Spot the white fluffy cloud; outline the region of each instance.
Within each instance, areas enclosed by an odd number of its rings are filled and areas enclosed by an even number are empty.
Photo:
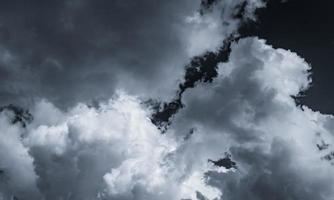
[[[33,127],[29,127],[29,133],[24,142],[30,149],[36,163],[36,170],[40,182],[41,190],[48,199],[55,199],[69,197],[73,199],[89,199],[107,196],[118,196],[133,199],[133,192],[137,187],[140,193],[144,192],[151,193],[164,184],[165,176],[161,163],[164,155],[173,150],[174,146],[173,142],[161,137],[156,127],[149,121],[147,113],[141,106],[139,101],[135,98],[120,94],[117,100],[111,100],[97,109],[88,107],[82,104],[77,106],[67,113],[60,114],[61,119],[50,119],[42,124],[35,123]],[[44,109],[49,113],[60,113],[51,103],[42,102],[38,107]],[[46,185],[50,185],[50,188],[42,188]],[[52,125],[52,121],[57,122]]]
[[[185,94],[185,109],[181,111],[175,120],[174,128],[180,132],[188,128],[198,127],[193,136],[201,137],[200,143],[192,148],[200,151],[195,162],[206,162],[207,157],[216,159],[228,149],[232,154],[233,158],[238,164],[238,168],[235,173],[222,174],[215,172],[208,172],[209,183],[222,190],[223,199],[287,199],[291,198],[300,199],[329,199],[333,194],[332,186],[334,181],[332,164],[321,158],[332,150],[333,138],[329,124],[333,123],[333,117],[315,112],[304,106],[300,107],[296,106],[292,97],[308,87],[310,83],[309,73],[310,67],[305,61],[296,54],[286,50],[273,48],[258,38],[245,38],[232,46],[232,52],[228,63],[220,64],[219,75],[213,84],[201,85]],[[316,144],[322,144],[322,140],[329,144],[329,148],[320,152]],[[183,156],[190,158],[191,154]]]
[[[187,170],[174,161],[178,158],[178,150],[183,144],[178,142],[170,135],[161,135],[160,131],[152,124],[149,118],[149,110],[146,110],[137,98],[129,96],[121,92],[115,98],[97,108],[89,107],[81,103],[67,112],[63,112],[50,103],[45,101],[40,102],[32,109],[35,120],[25,129],[16,125],[12,125],[7,116],[1,116],[3,126],[2,133],[7,140],[3,140],[0,146],[2,154],[1,168],[5,176],[9,176],[12,186],[1,191],[5,196],[15,196],[20,199],[28,198],[21,191],[27,190],[36,196],[41,195],[47,199],[103,199],[107,198],[118,199],[175,199],[195,197],[197,190],[212,198],[220,194],[219,190],[206,185],[203,179],[203,174],[206,169]],[[15,145],[15,151],[9,150]]]

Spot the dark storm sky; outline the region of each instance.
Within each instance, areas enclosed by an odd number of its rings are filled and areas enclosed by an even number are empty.
[[[323,113],[334,113],[334,94],[332,93],[334,70],[334,61],[332,56],[334,55],[334,15],[333,10],[334,2],[329,0],[314,1],[306,0],[290,0],[283,3],[276,1],[269,1],[266,8],[259,11],[258,14],[259,19],[256,24],[251,25],[245,30],[245,34],[256,35],[267,40],[269,44],[273,45],[276,48],[280,48],[289,49],[304,58],[312,67],[312,77],[313,83],[310,89],[306,92],[306,96],[302,99],[302,103],[307,105],[313,109],[321,111]]]

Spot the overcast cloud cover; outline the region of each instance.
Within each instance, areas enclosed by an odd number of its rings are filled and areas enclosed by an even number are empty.
[[[0,107],[0,185],[0,200],[108,200],[245,200],[334,200],[334,134],[334,117],[312,110],[306,106],[297,105],[293,98],[309,88],[312,81],[312,66],[291,50],[274,48],[263,39],[256,37],[239,38],[238,30],[250,20],[256,20],[255,10],[265,8],[265,2],[258,0],[157,0],[134,1],[130,0],[96,1],[82,0],[25,2],[12,0],[0,2]],[[217,67],[218,75],[210,82],[196,82],[195,87],[184,90],[181,109],[172,116],[171,124],[164,134],[151,120],[156,109],[146,102],[150,99],[165,102],[173,99],[184,77],[185,67],[194,56],[202,56],[207,51],[216,52],[230,36],[237,38],[232,41],[227,62],[218,62]]]

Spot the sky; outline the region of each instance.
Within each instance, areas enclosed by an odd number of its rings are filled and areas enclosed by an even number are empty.
[[[333,48],[332,1],[278,0],[116,0],[111,1],[73,0],[36,0],[30,1],[2,0],[0,7],[0,200],[228,200],[334,200],[334,111],[331,78],[334,72],[331,68]]]

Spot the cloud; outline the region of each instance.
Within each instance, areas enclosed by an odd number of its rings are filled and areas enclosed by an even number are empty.
[[[34,172],[33,159],[28,153],[29,149],[22,144],[21,138],[24,131],[22,127],[19,124],[13,125],[9,119],[8,112],[0,112],[0,125],[1,129],[0,133],[1,137],[0,146],[0,172],[0,199],[10,199],[13,194],[27,197],[28,198],[40,198],[36,185],[36,181],[37,177]]]
[[[224,156],[224,152],[229,151],[237,167],[237,171],[224,173],[214,172],[207,172],[208,184],[221,189],[223,199],[290,199],[329,199],[333,194],[332,186],[334,179],[331,175],[334,169],[330,163],[321,158],[333,150],[325,149],[323,153],[317,148],[317,144],[323,144],[322,140],[327,141],[329,148],[333,142],[333,135],[328,125],[332,123],[332,116],[313,111],[305,106],[301,107],[297,106],[291,97],[308,88],[311,81],[309,71],[311,66],[296,54],[287,50],[276,49],[266,44],[264,40],[256,38],[248,38],[240,40],[232,45],[232,51],[228,62],[220,64],[218,77],[210,84],[203,84],[184,93],[184,101],[185,107],[176,115],[171,128],[184,135],[191,127],[196,129],[192,136],[196,142],[193,148],[197,150],[196,155],[196,162],[206,162],[207,157],[215,161]],[[195,161],[189,159],[189,164]],[[184,155],[188,159],[191,155]]]
[[[300,153],[300,147],[292,142],[277,139],[272,142],[267,152],[262,149],[253,149],[243,148],[231,149],[236,160],[239,160],[239,165],[245,167],[233,174],[211,174],[213,184],[221,188],[224,192],[223,199],[237,200],[246,198],[251,200],[277,199],[321,199],[326,200],[332,198],[333,194],[332,188],[333,178],[331,175],[333,171],[333,167],[328,165],[328,163],[323,163],[317,158],[307,160],[306,156],[311,157],[313,156]]]
[[[19,199],[57,199],[61,198],[78,199],[205,199],[267,199],[270,195],[277,199],[295,198],[300,199],[327,199],[333,195],[331,187],[334,181],[331,175],[334,170],[330,162],[321,158],[332,151],[333,135],[330,131],[334,117],[313,111],[306,107],[298,107],[291,96],[307,88],[310,82],[308,64],[296,54],[286,50],[272,48],[259,38],[246,38],[232,44],[229,62],[220,64],[218,77],[211,84],[204,84],[185,92],[185,108],[175,116],[175,120],[166,134],[162,134],[149,118],[152,111],[136,97],[120,92],[107,102],[94,106],[80,104],[64,112],[46,100],[38,103],[30,110],[35,119],[24,128],[20,123],[12,123],[10,111],[2,112],[1,117],[3,130],[1,134],[8,139],[2,141],[0,146],[6,154],[0,154],[3,161],[1,166],[2,174],[9,182],[1,192],[4,197],[14,196]],[[233,167],[214,164],[227,156]],[[323,141],[329,143],[328,148],[320,151],[317,147]],[[12,146],[16,146],[15,151],[10,150]],[[14,168],[6,167],[15,164]]]
[[[295,54],[285,50],[279,49],[276,50],[269,46],[264,44],[264,40],[250,39],[243,39],[232,46],[232,51],[228,62],[219,64],[219,73],[218,78],[214,80],[212,84],[207,84],[199,85],[192,90],[185,92],[184,101],[187,110],[179,115],[180,120],[189,119],[196,121],[196,123],[208,122],[212,127],[225,128],[223,122],[232,123],[230,120],[248,119],[258,121],[261,117],[265,118],[272,114],[279,114],[281,110],[286,110],[288,106],[295,107],[295,103],[290,96],[298,94],[300,90],[306,89],[310,81],[309,76],[309,65]],[[190,98],[195,95],[197,98]]]
[[[35,124],[30,128],[28,136],[24,139],[24,143],[29,146],[31,154],[35,160],[36,172],[39,178],[38,185],[41,192],[48,199],[70,198],[75,199],[93,199],[100,195],[122,196],[128,199],[133,199],[132,193],[138,188],[139,195],[147,190],[152,193],[156,187],[160,186],[164,180],[160,163],[163,156],[174,147],[161,137],[155,126],[151,124],[147,117],[147,113],[142,109],[138,101],[134,98],[120,94],[117,100],[111,101],[98,109],[90,108],[85,105],[79,105],[67,113],[62,113],[59,119],[50,119],[51,125]],[[43,103],[37,107],[42,108],[49,113],[60,113],[51,103]]]
[[[193,56],[197,56],[209,51],[214,51],[219,48],[223,40],[238,29],[239,25],[243,19],[233,17],[235,13],[243,2],[247,2],[243,18],[251,18],[254,9],[262,6],[261,1],[231,1],[227,0],[221,1],[209,12],[199,15],[200,1],[185,0],[181,1],[158,1],[146,0],[140,3],[128,0],[124,1],[104,1],[96,2],[85,0],[72,0],[52,2],[43,1],[31,4],[14,1],[2,1],[0,5],[0,71],[2,75],[0,91],[1,104],[17,103],[26,107],[43,98],[55,103],[58,107],[67,108],[75,105],[79,102],[86,102],[108,100],[117,89],[123,89],[134,95],[139,95],[167,100],[171,98],[184,71],[184,67]]]
[[[1,74],[6,77],[1,79],[0,94],[2,98],[1,104],[16,103],[31,104],[33,100],[45,98],[61,107],[73,106],[78,102],[88,102],[94,100],[109,99],[116,89],[122,88],[134,93],[156,96],[157,91],[172,89],[183,70],[183,66],[190,59],[186,53],[186,45],[183,39],[192,25],[186,23],[185,18],[198,11],[199,1],[155,1],[149,0],[138,2],[128,0],[124,1],[102,1],[72,0],[70,1],[41,1],[34,3],[24,3],[17,1],[1,1],[0,6],[0,52]],[[156,84],[163,78],[165,79],[164,84]]]
[[[62,198],[79,199],[175,199],[195,197],[198,192],[210,197],[215,197],[220,194],[219,190],[205,184],[202,176],[205,169],[197,169],[184,171],[183,165],[178,165],[174,159],[178,159],[176,151],[182,151],[182,143],[178,143],[172,136],[161,135],[159,130],[151,122],[148,117],[150,113],[138,99],[121,92],[107,103],[102,104],[97,108],[88,106],[84,104],[80,104],[66,112],[61,111],[51,103],[44,100],[36,104],[31,112],[35,119],[24,128],[10,119],[14,116],[2,112],[3,135],[6,139],[1,144],[2,152],[12,152],[1,154],[1,170],[10,182],[1,180],[1,184],[7,185],[0,193],[7,197],[14,196],[19,199],[58,199]],[[9,149],[15,146],[15,152]],[[48,117],[44,117],[46,112]]]
[[[298,55],[288,50],[274,48],[261,39],[255,37],[239,39],[237,33],[239,27],[249,19],[254,19],[255,9],[264,6],[263,1],[204,1],[195,3],[188,1],[164,1],[159,4],[151,1],[135,2],[129,1],[97,2],[76,1],[15,5],[7,1],[0,3],[0,9],[13,11],[0,13],[0,37],[9,39],[1,43],[0,54],[0,70],[6,75],[0,88],[5,102],[19,97],[29,104],[30,112],[11,106],[0,108],[0,135],[5,140],[0,140],[0,199],[101,199],[134,200],[207,199],[211,200],[270,199],[330,199],[333,195],[333,151],[334,137],[331,131],[334,125],[333,116],[313,111],[305,106],[297,106],[293,98],[310,86],[310,65]],[[165,96],[157,90],[166,87],[166,93],[174,92],[172,86],[182,73],[184,64],[191,56],[195,56],[186,70],[185,80],[179,84],[176,101],[178,113],[171,110],[172,122],[162,135],[157,125],[150,118],[155,111],[142,100],[153,94]],[[22,13],[10,23],[8,18],[18,13]],[[84,103],[95,97],[99,103]],[[166,69],[171,63],[177,66]],[[222,47],[221,41],[229,42]],[[157,91],[150,92],[152,85]],[[25,51],[30,46],[32,51]]]
[[[186,90],[196,87],[197,84],[211,82],[219,75],[217,71],[219,62],[226,62],[230,55],[232,42],[237,41],[243,36],[239,34],[239,29],[241,29],[251,20],[256,20],[255,13],[256,9],[264,7],[265,3],[261,0],[249,1],[245,0],[237,1],[201,1],[201,8],[194,16],[186,18],[188,23],[195,25],[186,38],[189,42],[190,46],[189,45],[190,54],[196,55],[191,59],[190,63],[185,66],[185,71],[183,79],[179,85],[176,96],[168,102],[162,103],[160,102],[148,101],[157,110],[152,116],[152,122],[160,128],[163,133],[167,130],[173,117],[178,111],[184,107],[182,100],[183,94]]]

